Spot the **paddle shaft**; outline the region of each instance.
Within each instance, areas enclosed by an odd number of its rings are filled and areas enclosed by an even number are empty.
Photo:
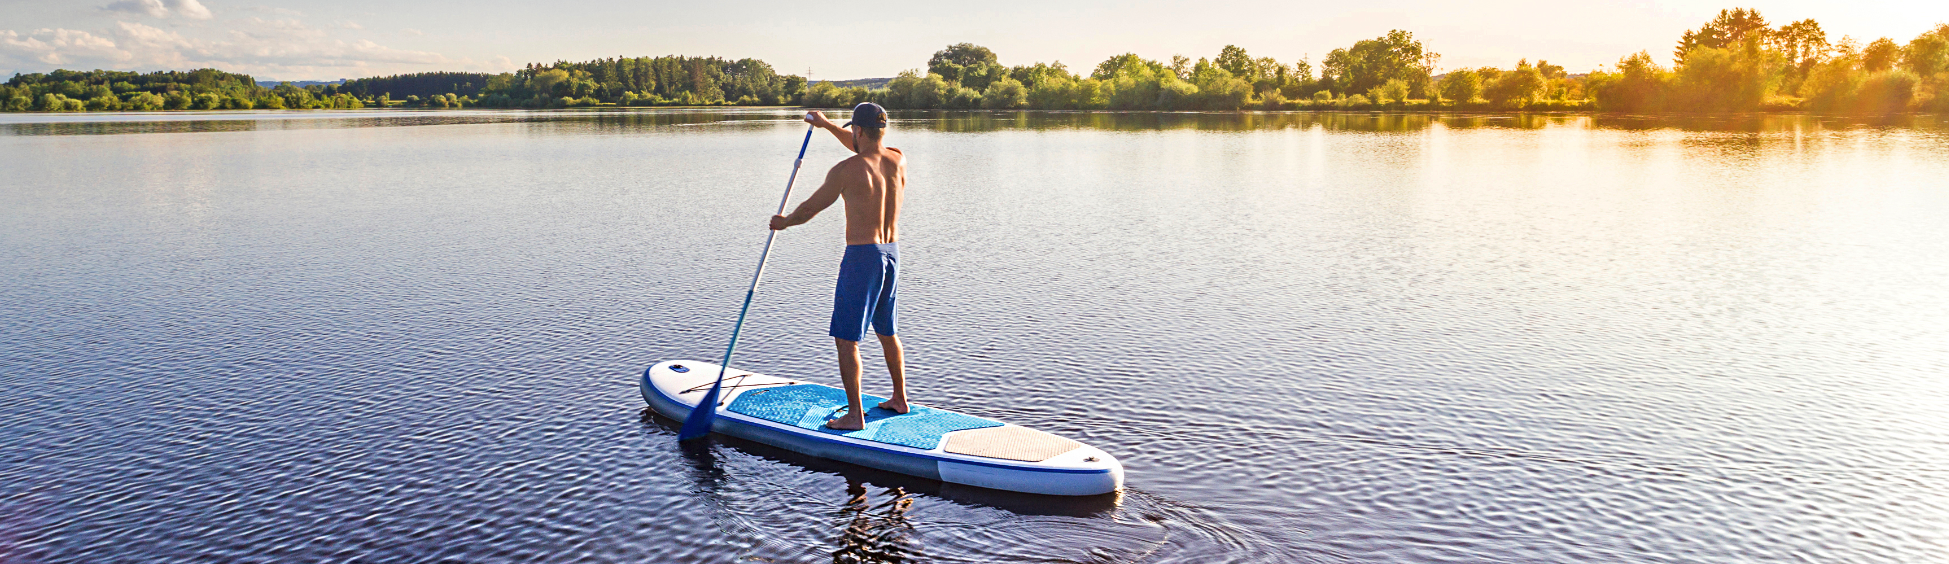
[[[730,364],[745,320],[768,261],[769,254],[779,230],[768,230],[768,236],[757,268],[746,294],[720,367],[720,372],[711,388],[686,419],[679,433],[679,440],[687,440],[707,435],[710,431],[722,382]],[[783,215],[809,143],[816,127],[809,125],[806,134],[775,215]]]

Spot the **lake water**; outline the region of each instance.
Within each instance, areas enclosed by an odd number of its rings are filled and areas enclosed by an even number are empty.
[[[647,414],[635,378],[648,363],[720,355],[804,127],[788,110],[618,112],[339,112],[0,116],[0,561],[937,562],[1937,562],[1949,557],[1949,121],[1927,116],[1872,122],[1797,116],[1698,118],[1256,114],[898,113],[889,140],[912,156],[902,238],[902,319],[916,401],[1072,436],[1118,455],[1129,473],[1122,495],[1075,499],[1015,495],[901,477],[719,437],[698,448],[674,441],[675,423]],[[825,323],[841,245],[841,218],[833,212],[782,236],[740,347],[740,368],[838,383]],[[829,138],[814,138],[802,190],[847,153]],[[888,390],[876,346],[868,345],[867,391]]]

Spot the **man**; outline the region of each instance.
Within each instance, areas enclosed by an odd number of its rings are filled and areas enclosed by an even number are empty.
[[[828,421],[827,427],[842,430],[864,429],[859,343],[869,325],[879,338],[893,385],[893,395],[877,407],[899,413],[909,412],[904,381],[902,348],[894,326],[898,268],[897,219],[904,192],[904,155],[900,150],[884,146],[883,136],[888,123],[885,109],[875,103],[864,103],[854,107],[852,120],[840,127],[815,110],[806,116],[807,121],[832,133],[844,145],[857,154],[833,166],[822,185],[789,215],[774,215],[769,222],[773,231],[808,222],[838,199],[845,201],[847,247],[842,258],[829,334],[835,339],[843,383],[850,402],[845,415]]]

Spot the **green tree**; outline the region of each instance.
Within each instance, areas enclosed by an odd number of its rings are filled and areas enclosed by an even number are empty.
[[[1949,72],[1949,24],[1939,24],[1936,28],[1920,35],[1907,44],[1903,52],[1902,69],[1921,76],[1931,76],[1938,73]]]
[[[1429,51],[1407,31],[1393,30],[1378,39],[1358,41],[1353,47],[1331,51],[1322,64],[1322,81],[1329,83],[1331,89],[1340,92],[1362,92],[1397,78],[1418,86],[1426,81],[1439,55]]]
[[[1636,112],[1658,111],[1663,109],[1664,102],[1673,80],[1671,71],[1659,65],[1649,57],[1646,51],[1620,59],[1615,73],[1593,73],[1591,88],[1593,96],[1601,109],[1613,111]]]
[[[1028,106],[1027,90],[1022,83],[1011,78],[1004,77],[990,83],[982,95],[982,105],[987,108],[994,109],[1022,109]]]
[[[1012,67],[1009,74],[1010,78],[1022,83],[1032,91],[1046,81],[1067,81],[1075,78],[1059,60],[1051,64],[1037,63],[1033,65],[1028,65]]]
[[[90,98],[86,103],[86,108],[91,111],[118,111],[123,109],[120,100],[111,93],[103,93]],[[105,87],[101,90],[106,91]]]
[[[1210,110],[1239,110],[1250,102],[1251,85],[1228,71],[1202,58],[1193,67],[1191,82],[1197,87],[1198,107]]]
[[[829,81],[814,82],[808,87],[801,101],[801,105],[812,108],[835,108],[844,106],[844,101],[840,97],[840,88]]]
[[[1902,56],[1902,49],[1889,38],[1883,37],[1872,42],[1861,51],[1861,62],[1863,70],[1872,73],[1886,71],[1892,69]]]
[[[1260,75],[1258,61],[1250,56],[1245,50],[1234,45],[1226,45],[1213,62],[1217,67],[1226,71],[1234,77],[1250,81],[1257,79]]]
[[[137,92],[129,95],[125,103],[125,107],[132,110],[139,111],[155,111],[163,109],[165,104],[164,98],[153,93],[147,92]]]
[[[927,65],[928,73],[939,75],[946,81],[960,83],[963,77],[963,70],[972,67],[982,67],[984,76],[986,67],[998,64],[996,55],[988,48],[968,43],[957,43],[935,53],[930,58]]]
[[[1293,65],[1288,70],[1282,66],[1280,70],[1284,76],[1279,78],[1279,90],[1286,97],[1290,99],[1300,99],[1311,95],[1317,88],[1317,84],[1313,77],[1313,70],[1311,62],[1303,59]]]
[[[1256,75],[1252,81],[1255,91],[1263,92],[1267,90],[1276,89],[1283,85],[1285,79],[1283,79],[1285,67],[1272,57],[1261,57],[1256,60]]]
[[[1162,64],[1155,61],[1143,59],[1132,52],[1113,56],[1098,64],[1090,77],[1100,80],[1110,80],[1123,76],[1156,76],[1161,75],[1167,71]]]
[[[1780,52],[1788,64],[1794,68],[1795,76],[1803,78],[1812,67],[1828,57],[1832,51],[1832,47],[1818,22],[1812,19],[1807,19],[1782,26],[1770,35],[1772,48]]]
[[[982,106],[982,94],[970,88],[963,86],[951,86],[951,91],[948,95],[943,107],[955,109],[974,109]]]
[[[1482,80],[1480,75],[1473,70],[1464,69],[1449,72],[1441,79],[1439,91],[1442,98],[1460,103],[1470,103],[1480,95],[1482,88]]]
[[[1167,80],[1159,82],[1155,108],[1162,110],[1180,110],[1193,109],[1197,104],[1201,94],[1195,84],[1182,80]]]
[[[1770,28],[1758,11],[1739,8],[1730,10],[1722,10],[1716,18],[1696,30],[1688,30],[1682,36],[1674,53],[1675,61],[1682,66],[1691,50],[1702,48],[1722,49],[1740,45],[1750,41],[1756,43],[1765,41],[1770,34]]]
[[[949,107],[958,86],[948,83],[942,75],[930,73],[925,76],[920,76],[917,70],[902,71],[903,72],[889,83],[886,98],[882,103],[894,108],[927,109]]]
[[[295,109],[303,109],[315,107],[315,98],[311,91],[293,86],[289,82],[285,82],[272,89],[273,95],[282,98],[284,107]]]
[[[1535,68],[1546,80],[1558,80],[1566,78],[1567,74],[1563,66],[1550,64],[1545,60],[1539,60]]]
[[[1189,58],[1182,55],[1173,55],[1171,63],[1169,67],[1180,80],[1189,80],[1191,75],[1191,68]]]
[[[527,89],[539,95],[546,96],[556,96],[567,92],[566,84],[572,79],[568,71],[557,68],[551,68],[534,73],[527,78]]]
[[[1545,82],[1543,74],[1525,60],[1520,61],[1515,69],[1501,74],[1485,88],[1485,95],[1491,103],[1503,108],[1520,109],[1535,103],[1542,95]]]
[[[1872,73],[1863,80],[1856,94],[1852,110],[1858,113],[1883,115],[1907,112],[1914,100],[1921,82],[1915,74],[1901,70],[1885,70],[1880,72]]]
[[[1749,111],[1755,109],[1778,90],[1784,71],[1783,60],[1775,53],[1759,49],[1755,44],[1747,43],[1728,49],[1701,47],[1688,54],[1686,62],[1675,70],[1680,105],[1678,109],[1693,111]]]
[[[1377,95],[1373,96],[1376,102],[1385,104],[1389,102],[1406,103],[1410,94],[1410,88],[1407,82],[1399,79],[1393,79],[1375,89]]]

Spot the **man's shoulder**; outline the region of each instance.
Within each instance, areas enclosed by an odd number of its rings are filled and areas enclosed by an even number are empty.
[[[837,178],[862,178],[870,172],[870,168],[862,157],[858,155],[854,155],[838,162],[831,168],[829,174]]]

